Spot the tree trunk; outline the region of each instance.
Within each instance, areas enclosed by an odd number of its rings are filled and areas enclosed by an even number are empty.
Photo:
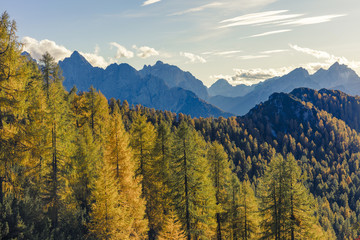
[[[190,229],[191,231],[190,222],[190,218],[189,205],[188,186],[187,169],[187,164],[186,147],[186,143],[184,139],[183,143],[184,151],[184,173],[185,177],[184,181],[185,189],[185,196],[186,214],[186,220],[187,238],[189,240],[191,240],[191,236]]]

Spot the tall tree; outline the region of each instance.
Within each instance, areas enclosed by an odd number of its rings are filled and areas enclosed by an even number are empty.
[[[316,209],[315,202],[313,198],[303,184],[302,179],[301,171],[292,155],[288,155],[286,161],[281,155],[277,155],[271,161],[262,180],[261,189],[261,211],[263,218],[262,224],[264,232],[264,238],[286,239],[319,238],[325,238],[322,230],[315,216]],[[317,230],[313,231],[315,225]]]
[[[154,126],[149,122],[147,122],[146,116],[138,113],[131,127],[130,134],[130,146],[132,147],[136,164],[136,176],[141,179],[142,191],[142,195],[146,201],[146,214],[149,221],[149,238],[154,239],[159,229],[160,222],[162,221],[164,213],[158,205],[159,201],[159,193],[162,189],[157,177],[154,172],[155,160],[154,152],[156,133]],[[116,103],[115,106],[119,106]]]
[[[216,217],[217,227],[216,232],[218,240],[225,239],[225,234],[223,233],[229,232],[229,222],[228,224],[229,216],[229,212],[226,210],[230,210],[229,208],[231,196],[231,178],[232,174],[228,160],[228,156],[221,145],[217,142],[213,142],[208,150],[207,157],[209,161],[210,165],[211,180],[212,180],[215,190],[215,195],[217,208]]]
[[[258,200],[255,196],[254,192],[248,179],[246,179],[241,183],[240,206],[238,211],[240,211],[240,223],[239,221],[240,226],[239,233],[242,239],[246,240],[253,239],[258,239],[261,231],[259,231],[260,225],[260,217],[258,211]]]
[[[210,239],[214,234],[216,201],[214,188],[210,178],[210,172],[207,159],[205,157],[206,153],[204,140],[199,136],[195,130],[190,127],[183,120],[176,132],[173,147],[172,178],[172,189],[174,196],[174,205],[183,224],[186,234],[188,240],[195,239]]]
[[[123,211],[121,200],[117,186],[117,181],[115,177],[115,173],[112,166],[108,161],[104,160],[103,164],[100,170],[98,179],[96,180],[95,187],[93,192],[94,202],[92,205],[92,210],[90,214],[91,221],[89,227],[92,234],[98,239],[104,239],[108,240],[113,239],[127,239],[125,234],[121,232],[129,227],[124,225],[123,219],[127,217]]]
[[[186,236],[184,231],[182,230],[182,226],[175,213],[176,212],[170,211],[166,216],[166,220],[164,225],[161,231],[160,231],[158,239],[161,240],[175,240],[173,239],[180,240],[186,240]]]
[[[55,62],[54,58],[49,53],[45,53],[40,61],[42,71],[44,80],[44,89],[46,93],[48,114],[46,121],[47,121],[48,139],[48,148],[46,177],[45,192],[45,199],[47,203],[49,216],[51,220],[54,229],[58,228],[60,208],[63,206],[62,201],[64,194],[70,194],[65,191],[65,185],[68,180],[68,167],[71,161],[72,151],[73,126],[72,124],[69,104],[66,98],[66,93],[62,84],[62,78],[59,66]]]
[[[148,231],[148,221],[145,216],[145,199],[141,196],[142,192],[142,187],[140,182],[141,176],[135,177],[135,162],[133,158],[133,154],[129,146],[129,137],[127,132],[125,131],[118,106],[116,105],[111,116],[110,123],[110,128],[109,138],[105,150],[105,161],[110,164],[112,173],[117,183],[118,194],[120,199],[120,207],[122,210],[123,219],[121,224],[122,228],[123,239],[145,239]]]
[[[17,41],[16,30],[16,22],[11,20],[6,11],[1,15],[0,24],[0,146],[0,204],[3,200],[4,196],[4,192],[17,192],[16,185],[17,167],[24,151],[22,140],[23,132],[23,119],[25,118],[26,98],[26,85],[31,77],[31,73],[27,63],[29,59],[21,56],[21,44]]]

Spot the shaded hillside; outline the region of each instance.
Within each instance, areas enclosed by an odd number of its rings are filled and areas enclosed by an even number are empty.
[[[336,90],[332,90],[322,89],[318,91],[316,90],[304,88],[299,88],[291,92],[291,94],[306,102],[310,102],[315,105],[318,109],[323,110],[331,114],[336,118],[344,120],[347,125],[352,128],[359,132],[360,128],[360,118],[359,114],[360,110],[360,96],[352,96],[348,95],[343,92]]]
[[[273,78],[252,86],[252,90],[244,96],[243,93],[243,87],[241,84],[237,95],[230,96],[229,94],[223,93],[226,89],[227,92],[232,92],[236,90],[237,86],[232,86],[223,82],[223,80],[210,88],[212,92],[222,93],[222,95],[209,98],[209,102],[221,108],[226,111],[239,115],[244,115],[257,104],[266,101],[271,94],[275,92],[284,92],[288,93],[297,88],[302,87],[316,89],[324,88],[329,89],[340,90],[348,94],[360,94],[360,78],[354,71],[345,65],[340,65],[339,63],[335,63],[327,70],[321,69],[311,76],[304,68],[299,68],[294,70],[288,74],[281,77]],[[229,104],[224,104],[225,102]]]
[[[356,230],[355,226],[360,216],[360,171],[359,167],[360,161],[360,135],[355,129],[349,126],[355,124],[351,119],[351,115],[342,115],[335,112],[342,103],[357,99],[338,91],[322,90],[317,92],[323,96],[319,102],[304,101],[312,98],[310,93],[317,93],[316,91],[308,89],[295,89],[292,94],[276,93],[270,96],[269,100],[258,105],[243,117],[224,119],[207,119],[195,121],[195,126],[207,139],[220,141],[225,147],[235,166],[236,171],[241,179],[247,175],[256,182],[257,178],[263,174],[264,167],[275,152],[283,154],[292,153],[308,176],[307,184],[311,191],[318,200],[321,207],[320,214],[320,222],[333,227],[339,239],[347,239],[356,236]],[[321,109],[332,105],[333,114]],[[332,96],[339,95],[339,99]],[[353,104],[357,106],[356,100]]]

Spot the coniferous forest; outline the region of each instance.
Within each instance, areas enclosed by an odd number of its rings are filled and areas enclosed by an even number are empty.
[[[16,25],[6,12],[1,15],[0,30],[0,239],[189,239],[356,239],[360,234],[360,126],[359,122],[360,98],[349,96],[338,91],[298,89],[289,94],[275,94],[266,102],[259,105],[243,117],[217,118],[192,118],[186,115],[151,109],[139,105],[130,107],[126,100],[107,99],[93,87],[86,92],[78,92],[75,86],[69,93],[63,87],[61,70],[50,54],[44,54],[39,64],[22,52],[22,47],[16,36]]]

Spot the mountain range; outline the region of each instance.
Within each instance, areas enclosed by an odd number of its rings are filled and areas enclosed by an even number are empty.
[[[191,115],[193,117],[227,117],[233,115],[244,115],[256,105],[267,100],[275,92],[281,92],[290,93],[294,88],[304,87],[318,90],[322,88],[339,90],[352,95],[360,94],[360,78],[354,71],[346,66],[335,62],[328,70],[322,69],[311,75],[303,68],[298,68],[281,77],[275,77],[251,86],[243,85],[232,86],[225,79],[219,79],[209,89],[198,79],[193,76],[190,72],[186,72],[175,66],[158,61],[154,66],[146,65],[139,71],[128,64],[111,64],[105,69],[92,66],[79,52],[75,51],[70,57],[59,62],[65,78],[64,83],[65,88],[69,90],[75,85],[79,91],[86,91],[92,86],[99,90],[108,98],[114,98],[127,101],[131,104],[141,104],[147,107]]]
[[[86,91],[92,86],[102,92],[108,99],[113,98],[122,100],[126,100],[131,104],[140,104],[144,106],[161,110],[166,110],[178,113],[184,113],[196,117],[208,117],[212,116],[217,117],[221,116],[228,117],[232,115],[210,104],[197,96],[199,95],[207,97],[207,90],[200,80],[198,80],[189,73],[183,72],[179,68],[158,62],[153,66],[145,66],[143,70],[138,71],[128,64],[111,64],[105,69],[94,67],[79,53],[76,51],[69,57],[58,63],[61,68],[65,79],[63,84],[68,91],[74,86],[80,91]]]

